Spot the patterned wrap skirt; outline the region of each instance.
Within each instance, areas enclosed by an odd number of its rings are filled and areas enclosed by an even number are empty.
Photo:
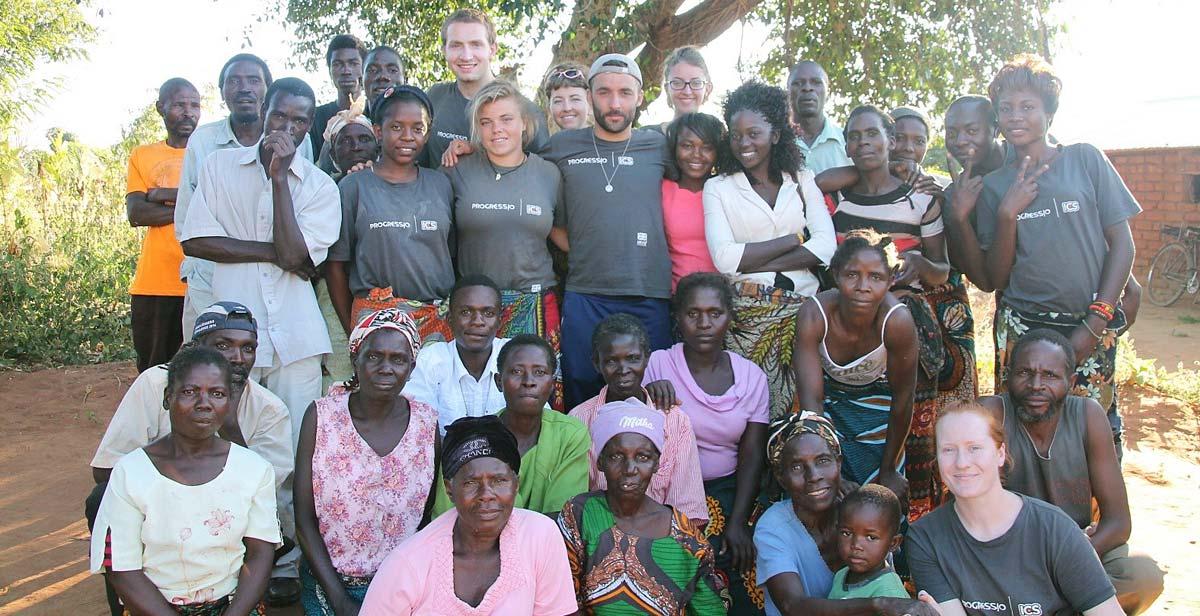
[[[704,481],[704,487],[709,515],[709,521],[704,530],[704,534],[712,546],[717,570],[725,579],[732,603],[728,614],[740,616],[758,616],[764,613],[764,591],[756,584],[756,568],[752,566],[748,571],[740,572],[733,568],[731,554],[721,554],[724,544],[724,531],[733,510],[736,493],[736,474]],[[749,523],[751,537],[757,520],[765,510],[764,501],[757,498],[751,510]]]
[[[795,382],[791,363],[797,318],[800,307],[810,297],[775,287],[743,282],[734,284],[734,303],[736,318],[726,337],[727,348],[745,357],[763,369],[767,376],[770,401],[770,418],[775,419],[795,409]]]
[[[824,414],[833,424],[841,445],[843,459],[841,473],[842,479],[861,484],[869,483],[877,477],[881,463],[891,411],[892,395],[890,385],[884,377],[861,386],[847,384],[824,375]],[[898,470],[904,471],[905,459],[902,455]]]
[[[918,365],[912,417],[908,437],[905,444],[905,474],[909,489],[908,517],[910,521],[915,521],[941,503],[942,484],[936,465],[936,451],[934,441],[934,428],[941,403],[939,383],[947,362],[946,337],[939,321],[934,295],[929,291],[902,297],[915,324],[918,342]]]
[[[505,290],[501,292],[501,302],[502,308],[497,338],[511,338],[520,334],[530,334],[540,336],[549,342],[557,356],[560,352],[561,336],[561,313],[557,293],[553,289],[537,292],[528,292]],[[565,411],[564,406],[561,370],[556,372],[556,384],[549,403],[553,409],[561,412]]]
[[[437,342],[453,340],[453,336],[448,321],[448,302],[440,300],[430,303],[395,297],[390,287],[370,289],[367,297],[355,297],[352,304],[352,322],[355,324],[370,313],[387,308],[395,308],[407,313],[416,322],[422,347]]]
[[[1007,365],[1011,351],[1020,337],[1029,331],[1042,328],[1054,330],[1069,338],[1074,329],[1085,318],[1087,314],[1046,312],[1022,312],[1003,304],[998,308],[995,331],[995,389],[997,394],[1007,391],[1006,385],[1008,376]],[[1106,412],[1110,413],[1116,408],[1117,388],[1115,378],[1118,332],[1125,326],[1126,320],[1124,312],[1118,308],[1115,318],[1104,332],[1091,355],[1078,363],[1074,374],[1072,394],[1096,400]]]

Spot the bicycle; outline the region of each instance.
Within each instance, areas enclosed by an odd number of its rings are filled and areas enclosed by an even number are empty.
[[[1159,235],[1164,238],[1172,238],[1160,248],[1151,261],[1146,283],[1147,297],[1152,304],[1163,307],[1169,306],[1179,299],[1184,292],[1194,295],[1200,290],[1200,270],[1196,267],[1200,253],[1200,226],[1188,226],[1181,223],[1180,227],[1163,225]],[[1200,301],[1199,295],[1192,302]]]

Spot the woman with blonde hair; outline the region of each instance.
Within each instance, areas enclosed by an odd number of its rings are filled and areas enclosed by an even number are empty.
[[[557,298],[552,291],[556,283],[547,239],[566,249],[565,231],[554,231],[553,220],[559,206],[561,177],[557,167],[533,153],[525,153],[524,148],[532,141],[537,127],[532,105],[510,81],[496,80],[481,88],[467,108],[471,123],[471,140],[477,155],[460,157],[454,166],[444,170],[453,185],[458,275],[484,275],[495,281],[501,290],[502,310],[498,337],[507,338],[524,333],[539,335],[550,341],[557,353],[560,318]]]

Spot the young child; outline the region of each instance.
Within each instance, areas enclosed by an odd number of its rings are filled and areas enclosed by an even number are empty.
[[[899,534],[901,511],[899,500],[890,489],[874,484],[868,484],[847,495],[838,506],[838,548],[840,557],[847,565],[835,574],[828,599],[884,597],[910,598],[901,580],[888,562],[888,554],[898,548],[902,538]]]

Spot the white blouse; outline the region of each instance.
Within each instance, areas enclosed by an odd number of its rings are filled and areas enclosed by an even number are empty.
[[[160,474],[144,450],[138,448],[117,461],[100,506],[91,540],[91,573],[104,572],[106,538],[111,532],[111,570],[116,571],[142,571],[173,606],[214,601],[235,592],[245,554],[244,537],[280,544],[280,528],[276,513],[274,470],[268,462],[248,449],[232,444],[224,467],[218,476],[203,485],[182,485]]]
[[[743,273],[738,270],[746,244],[767,241],[809,230],[810,237],[803,246],[827,266],[836,248],[836,237],[832,221],[823,196],[816,184],[814,175],[809,169],[802,169],[795,180],[786,173],[773,209],[754,190],[743,172],[711,178],[705,184],[703,194],[705,234],[711,256],[718,271],[731,276],[734,281],[774,286],[774,272]],[[794,282],[795,292],[810,297],[818,291],[819,282],[807,269],[781,272]],[[798,188],[805,194],[802,201]]]

